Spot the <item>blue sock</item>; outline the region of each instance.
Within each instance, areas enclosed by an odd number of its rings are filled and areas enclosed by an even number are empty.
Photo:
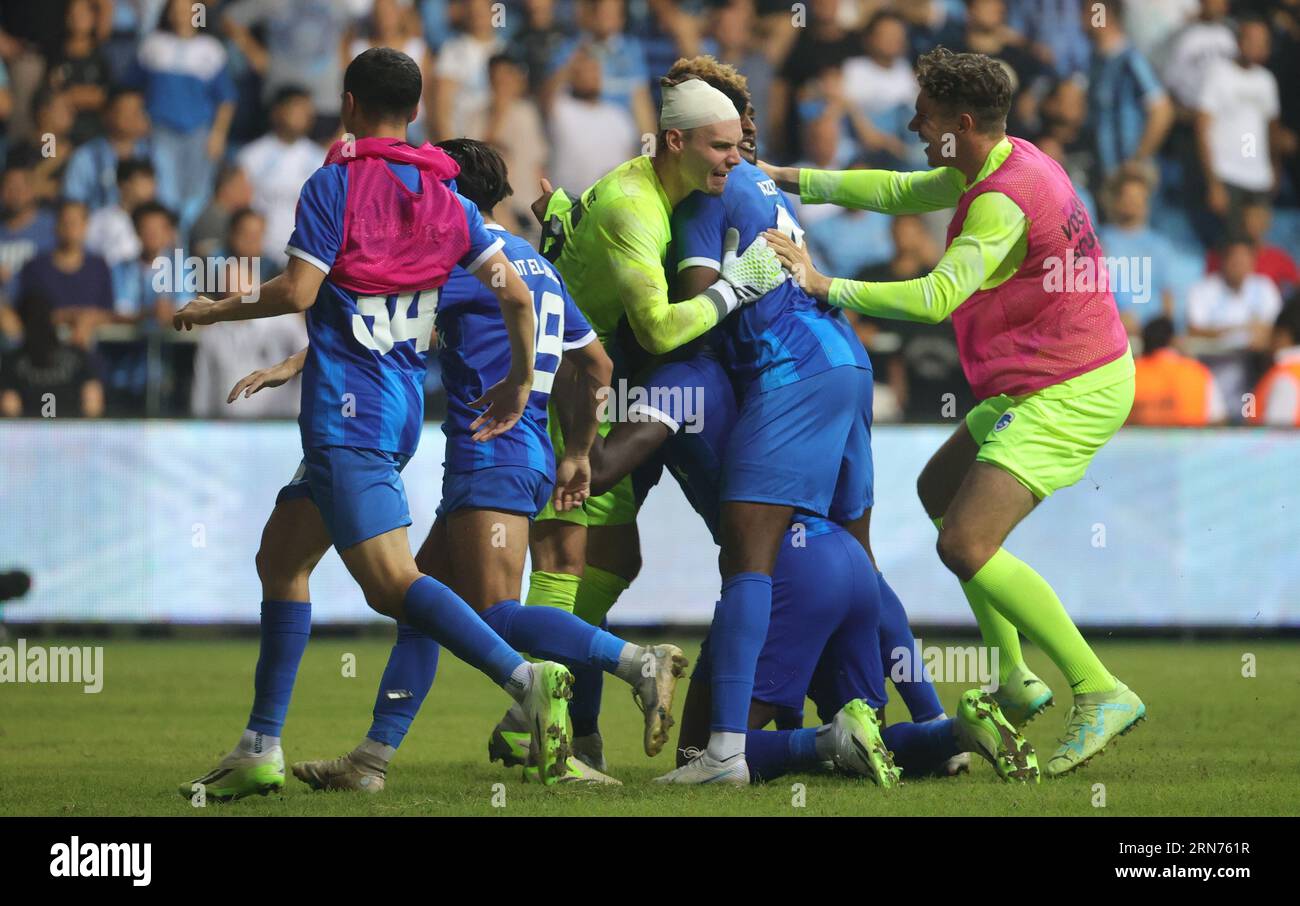
[[[588,736],[599,732],[598,719],[601,705],[604,672],[600,669],[586,665],[577,665],[572,668],[575,679],[569,710],[574,736]],[[600,627],[603,630],[607,629],[607,620],[602,620]]]
[[[399,623],[397,637],[381,680],[373,711],[373,722],[366,736],[373,740],[397,748],[401,743],[434,681],[440,649],[438,643],[427,635],[407,625]]]
[[[952,727],[952,718],[921,723],[906,723],[891,724],[883,729],[881,735],[886,746],[893,754],[896,765],[912,776],[932,772],[950,758],[960,753]]]
[[[543,606],[524,607],[518,600],[505,600],[491,606],[480,615],[513,648],[542,659],[559,661],[567,665],[585,664],[615,673],[619,665],[619,656],[625,644],[622,640],[560,608]]]
[[[749,730],[746,735],[746,749],[745,756],[753,781],[770,781],[790,771],[814,767],[822,760],[817,756],[815,739],[819,728],[802,728],[794,730]]]
[[[311,621],[311,606],[309,602],[267,600],[262,602],[260,623],[261,629],[260,651],[255,673],[255,697],[247,726],[249,730],[271,736],[281,736],[298,668],[310,635]]]
[[[771,612],[772,582],[770,575],[750,572],[738,574],[723,582],[721,599],[716,607],[710,631],[710,644],[712,675],[711,730],[741,733],[747,732],[749,709],[758,658],[767,635]]]
[[[421,576],[408,589],[405,596],[405,622],[444,646],[457,657],[486,674],[499,685],[505,686],[516,668],[526,661],[505,642],[458,596],[446,586],[429,576]]]
[[[899,647],[911,652],[919,668],[922,662],[903,605],[881,573],[877,572],[877,576],[880,593],[880,640],[881,658],[886,672],[890,673],[895,662],[892,657],[892,652]],[[908,671],[908,679],[902,682],[895,682],[895,687],[908,709],[913,721],[919,723],[943,716],[943,709],[927,671],[923,669],[916,669],[922,675],[920,680],[912,680],[912,671]]]

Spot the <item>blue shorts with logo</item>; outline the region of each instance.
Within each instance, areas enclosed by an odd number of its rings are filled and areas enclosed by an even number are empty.
[[[342,551],[368,539],[411,523],[408,502],[400,475],[409,460],[408,455],[363,448],[341,446],[307,447],[303,460],[293,478],[277,495],[276,505],[290,500],[308,498],[316,504],[336,549]]]
[[[856,366],[843,366],[763,392],[751,391],[742,404],[740,414],[727,445],[720,500],[784,505],[843,522],[858,518],[873,500],[873,471],[870,445],[873,372]]]
[[[441,516],[465,509],[483,509],[527,515],[531,520],[548,503],[554,484],[553,478],[542,472],[525,466],[495,466],[463,472],[444,472],[442,499],[436,514]]]

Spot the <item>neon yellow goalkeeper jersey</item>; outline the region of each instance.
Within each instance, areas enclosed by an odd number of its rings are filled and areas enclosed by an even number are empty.
[[[624,314],[639,344],[652,354],[663,354],[698,337],[715,325],[720,315],[714,302],[704,294],[675,304],[671,303],[664,265],[671,236],[670,223],[672,209],[648,156],[638,156],[614,168],[583,193],[581,203],[582,212],[556,263],[572,297],[604,345],[608,347]]]

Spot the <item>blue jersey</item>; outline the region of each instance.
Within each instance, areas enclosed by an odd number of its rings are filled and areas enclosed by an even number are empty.
[[[469,425],[482,413],[469,405],[509,373],[511,347],[497,297],[476,277],[457,267],[442,290],[436,317],[439,362],[448,399],[448,416],[442,428],[447,439],[445,469],[456,473],[497,466],[523,466],[554,476],[554,452],[546,430],[548,397],[563,352],[597,341],[596,335],[571,298],[559,274],[527,241],[492,223],[488,227],[504,240],[503,251],[532,294],[537,324],[533,389],[521,419],[506,433],[488,442],[473,442]]]
[[[687,499],[704,521],[715,541],[719,544],[720,502],[724,454],[738,416],[738,405],[731,380],[712,353],[703,353],[690,359],[666,364],[654,370],[644,383],[645,402],[628,406],[628,416],[652,417],[668,426],[674,433],[663,448],[664,463],[678,483]],[[796,514],[793,522],[803,525],[806,534],[819,534],[834,530],[835,524],[816,516]]]
[[[417,447],[423,418],[423,386],[440,288],[383,295],[362,295],[335,284],[327,277],[306,317],[309,347],[303,374],[300,426],[304,447],[347,446],[411,455]],[[333,163],[316,170],[300,192],[295,227],[286,252],[329,274],[342,247],[347,189],[347,166]],[[470,249],[458,263],[473,272],[501,247],[501,239],[487,229],[475,205],[457,194],[465,215]],[[420,190],[420,172],[411,164],[387,163],[397,177],[414,193]]]
[[[871,367],[867,354],[842,312],[811,297],[791,279],[723,322],[722,360],[725,367],[754,392],[763,392],[842,366]],[[720,256],[727,228],[738,229],[742,251],[769,227],[797,236],[803,232],[782,192],[759,168],[744,161],[729,174],[721,197],[695,192],[674,209],[672,228],[678,271],[694,265],[720,269]]]

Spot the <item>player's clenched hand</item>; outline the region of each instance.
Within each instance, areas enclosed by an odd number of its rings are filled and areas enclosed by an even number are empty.
[[[814,266],[806,246],[802,244],[797,244],[787,236],[776,230],[770,229],[763,234],[769,247],[778,257],[783,265],[800,285],[810,294],[819,299],[825,299],[829,296],[830,279],[821,274]]]
[[[290,359],[269,368],[257,370],[242,378],[236,383],[228,396],[227,403],[232,403],[242,394],[246,399],[261,389],[281,386],[298,373],[297,369],[290,364]]]
[[[553,495],[553,504],[557,512],[564,512],[577,508],[590,496],[591,467],[587,457],[582,457],[565,455],[556,468],[556,480]]]
[[[213,317],[214,302],[204,296],[200,296],[176,312],[173,317],[173,327],[177,330],[190,330],[193,326],[210,324],[215,323]]]
[[[531,389],[531,382],[521,384],[507,377],[490,388],[478,399],[470,403],[472,407],[486,410],[470,424],[470,430],[475,432],[473,439],[480,442],[492,439],[506,432],[518,421],[526,406]]]
[[[543,178],[539,181],[542,193],[530,206],[530,208],[539,224],[544,224],[545,220],[546,210],[551,197],[555,191],[547,179]]]
[[[740,233],[734,228],[729,228],[725,235],[720,274],[734,290],[741,304],[752,302],[781,285],[788,277],[782,267],[780,260],[762,236],[756,238],[741,255],[737,254]]]

